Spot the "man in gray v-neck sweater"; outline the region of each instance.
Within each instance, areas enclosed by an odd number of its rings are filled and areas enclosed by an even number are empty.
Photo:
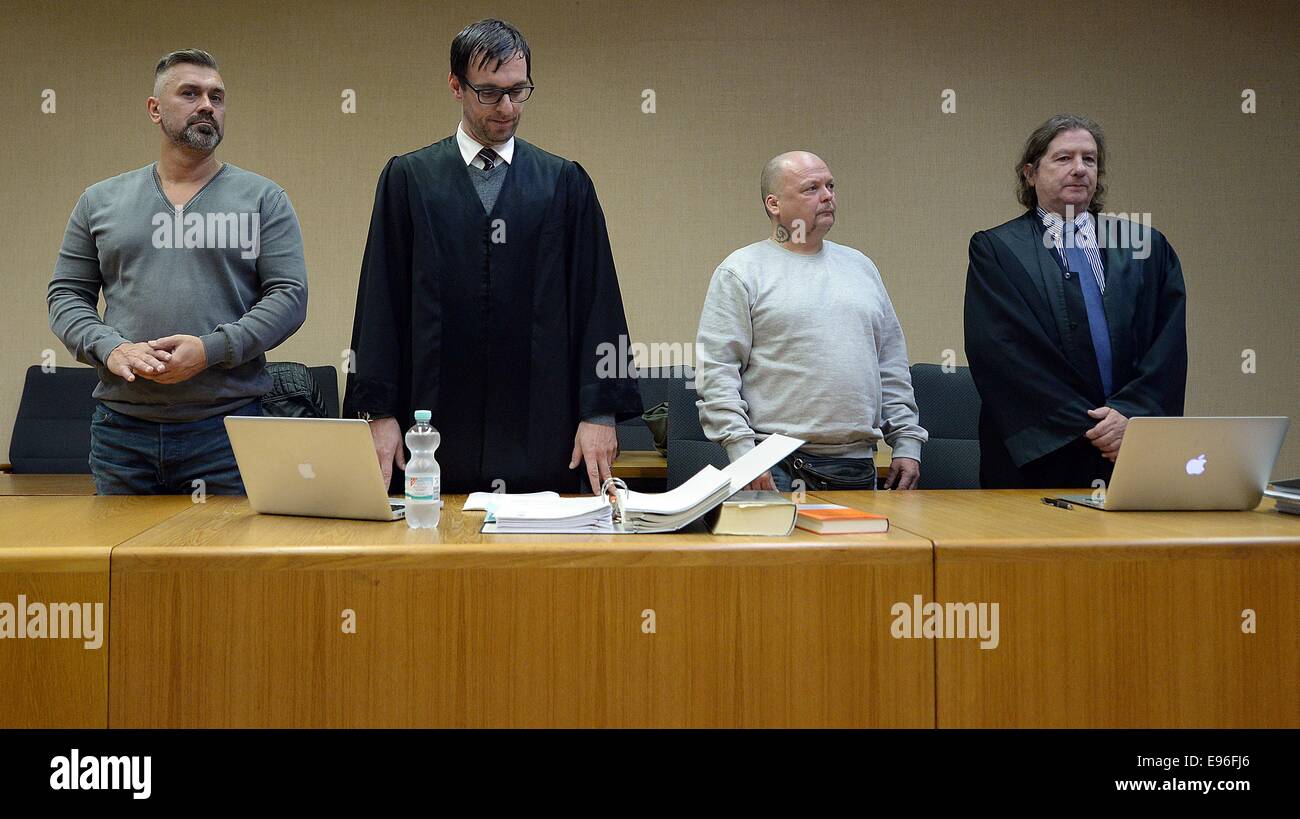
[[[222,136],[225,93],[214,61],[202,51],[169,54],[158,66],[152,108],[163,132],[161,161],[87,187],[72,212],[47,295],[51,328],[79,361],[96,366],[101,380],[93,394],[101,402],[92,420],[91,472],[101,495],[179,492],[242,493],[243,488],[222,423],[227,414],[260,414],[260,397],[271,389],[264,353],[289,337],[305,321],[308,283],[298,220],[284,190],[270,180],[211,157]],[[181,207],[172,203],[163,178],[174,180],[173,190],[192,193]],[[102,319],[97,309],[101,289],[106,303]]]

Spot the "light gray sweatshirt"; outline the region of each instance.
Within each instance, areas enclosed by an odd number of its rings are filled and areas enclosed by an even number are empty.
[[[152,164],[87,187],[72,213],[47,294],[51,328],[79,361],[98,367],[100,382],[93,395],[118,412],[154,422],[188,422],[230,411],[271,390],[263,353],[281,343],[300,327],[306,317],[307,285],[302,238],[297,218],[284,190],[269,179],[227,164],[179,211],[167,200]],[[209,367],[185,382],[167,385],[140,378],[131,383],[106,370],[107,357],[122,342],[140,342],[177,334],[194,335],[202,339]],[[101,288],[106,302],[102,320],[97,310]]]
[[[796,254],[769,238],[731,253],[714,272],[702,311],[696,349],[696,385],[701,423],[708,437],[724,446],[733,461],[772,432],[807,440],[803,451],[816,455],[868,458],[882,437],[897,456],[918,459],[928,433],[919,426],[903,332],[877,269],[870,259],[854,249],[824,240],[822,249],[814,255]]]

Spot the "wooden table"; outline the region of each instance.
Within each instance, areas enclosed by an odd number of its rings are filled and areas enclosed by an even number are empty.
[[[822,493],[824,499],[887,514],[893,525],[888,535],[751,539],[692,533],[650,536],[484,536],[453,496],[437,532],[410,531],[406,525],[253,515],[242,499],[51,497],[0,497],[0,603],[111,603],[109,637],[98,650],[73,639],[0,639],[0,726],[700,725],[1079,726],[1298,726],[1300,717],[1300,520],[1262,508],[1244,513],[1111,513],[1044,506],[1041,492]],[[981,650],[978,639],[896,638],[896,605],[920,602],[999,604],[997,647]]]
[[[889,516],[892,525],[930,538],[935,546],[935,592],[925,601],[999,603],[1001,636],[998,648],[983,650],[970,639],[936,639],[937,721],[939,726],[1297,727],[1300,715],[1300,518],[1278,514],[1268,500],[1253,512],[1143,513],[1054,508],[1040,503],[1041,491],[947,491],[835,493],[824,498]],[[1243,633],[1244,611],[1254,611],[1255,633]]]
[[[481,536],[481,513],[462,513],[463,497],[450,496],[437,532],[410,530],[405,524],[257,516],[240,500],[214,498],[119,546],[112,557],[111,726],[929,726],[933,725],[933,647],[888,638],[889,602],[932,585],[930,543],[907,533],[823,538],[800,531],[788,538],[733,538],[698,534],[618,536]]]
[[[663,479],[667,477],[667,459],[656,450],[648,451],[626,451],[619,454],[611,468],[611,474],[615,477],[626,479],[648,478]]]
[[[0,473],[0,497],[13,496],[83,496],[95,494],[95,488],[90,474],[22,474]]]
[[[108,642],[110,550],[117,544],[192,506],[188,496],[163,498],[111,497],[0,497],[0,603],[9,605],[10,631],[0,642],[0,727],[107,727]],[[20,601],[33,617],[23,620],[34,623],[38,612],[47,621],[45,637],[19,636],[17,621]],[[78,637],[51,639],[48,624],[57,618],[62,633],[74,633]],[[90,603],[74,614],[68,605]],[[90,613],[93,619],[80,623],[81,613]],[[98,625],[97,635],[92,638],[90,625]]]

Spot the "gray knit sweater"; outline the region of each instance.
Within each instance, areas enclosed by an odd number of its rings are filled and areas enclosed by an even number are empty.
[[[898,457],[918,458],[927,433],[919,424],[902,329],[877,269],[870,259],[854,249],[827,241],[816,255],[797,254],[768,239],[734,251],[714,272],[701,316],[696,349],[696,384],[701,422],[709,439],[722,443],[733,461],[769,434],[779,433],[807,440],[804,450],[814,455],[868,457],[882,437]]]
[[[152,165],[105,180],[87,188],[73,210],[47,293],[51,328],[79,361],[98,367],[100,380],[94,395],[112,409],[140,419],[159,422],[188,422],[230,411],[271,389],[263,354],[289,337],[305,321],[307,300],[306,269],[299,223],[285,192],[271,180],[227,164],[179,211],[166,199]],[[209,368],[186,382],[168,385],[141,378],[129,383],[106,369],[107,356],[121,343],[146,341],[174,334],[198,335],[204,345]],[[102,319],[97,310],[101,289],[106,307]]]

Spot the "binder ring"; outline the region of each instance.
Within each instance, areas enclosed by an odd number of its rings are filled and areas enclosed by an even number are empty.
[[[601,493],[610,499],[612,495],[613,516],[614,522],[620,523],[624,522],[624,507],[628,488],[622,479],[611,476],[602,483]]]

